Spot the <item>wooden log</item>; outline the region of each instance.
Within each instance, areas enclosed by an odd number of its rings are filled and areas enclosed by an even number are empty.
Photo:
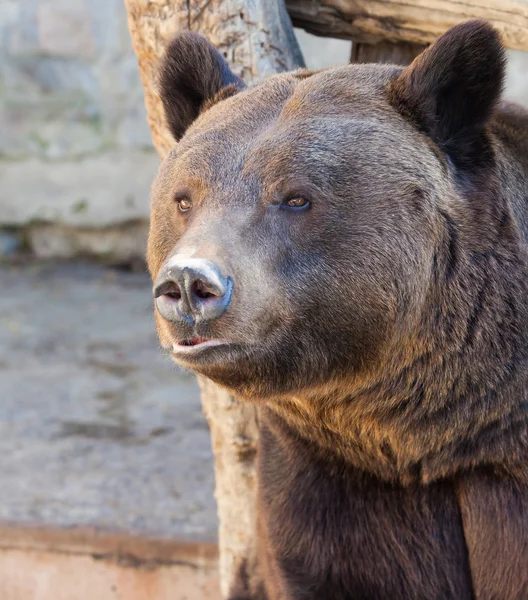
[[[303,60],[283,0],[126,0],[132,42],[136,51],[145,92],[145,101],[154,143],[162,158],[175,143],[167,129],[160,99],[157,92],[157,76],[158,64],[167,41],[178,31],[189,30],[203,34],[224,54],[235,73],[249,82],[257,81],[267,75],[303,66]],[[228,595],[239,566],[248,558],[253,540],[253,526],[255,514],[255,459],[258,431],[255,408],[239,403],[226,392],[208,381],[201,380],[202,405],[210,426],[215,457],[216,495],[220,525],[219,535],[221,588],[224,596]]]
[[[393,64],[405,66],[409,64],[427,47],[426,45],[403,42],[398,43],[388,42],[380,42],[376,44],[353,43],[351,52],[350,63],[372,63],[376,62],[380,63]]]
[[[397,42],[409,42],[415,44],[430,44],[437,37],[453,25],[471,19],[486,19],[501,31],[506,46],[513,49],[528,50],[528,0],[327,0],[285,0],[294,25],[303,28],[313,34],[375,44],[382,41]]]

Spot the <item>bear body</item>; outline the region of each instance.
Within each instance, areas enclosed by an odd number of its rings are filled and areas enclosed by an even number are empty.
[[[262,579],[267,582],[267,593],[262,597],[324,600],[330,598],[337,600],[387,598],[395,599],[428,598],[463,600],[473,598],[470,571],[455,483],[451,480],[443,480],[426,485],[401,486],[385,483],[341,461],[322,458],[307,444],[303,447],[285,427],[268,415],[261,427],[259,478],[259,516],[261,520],[259,534],[264,541],[266,562]]]
[[[246,89],[217,51],[198,35],[182,34],[168,48],[161,75],[161,97],[177,143],[163,164],[153,189],[148,261],[155,283],[156,321],[161,342],[177,363],[213,380],[258,407],[260,434],[258,458],[258,520],[251,564],[243,565],[230,599],[303,600],[528,600],[528,112],[500,101],[504,75],[504,54],[498,34],[484,22],[468,22],[450,30],[406,68],[380,65],[352,65],[318,72],[300,71],[277,75]]]

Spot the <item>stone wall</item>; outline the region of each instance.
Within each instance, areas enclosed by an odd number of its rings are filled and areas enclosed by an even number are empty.
[[[28,241],[40,255],[66,255],[100,248],[102,254],[114,251],[118,254],[142,254],[150,184],[158,165],[158,159],[152,147],[143,104],[142,89],[127,27],[123,0],[2,0],[0,6],[0,226],[12,228],[25,227]],[[13,235],[10,244],[4,230],[4,247],[13,248]],[[122,228],[129,233],[128,240],[119,240]]]
[[[122,260],[143,256],[147,223],[149,187],[158,165],[158,159],[152,147],[144,110],[142,89],[128,31],[123,0],[0,0],[0,257],[24,246],[42,256],[71,256],[85,253]],[[315,68],[347,62],[350,55],[350,42],[313,37],[299,30],[298,34],[308,67]],[[511,51],[508,78],[508,96],[528,104],[528,54]]]

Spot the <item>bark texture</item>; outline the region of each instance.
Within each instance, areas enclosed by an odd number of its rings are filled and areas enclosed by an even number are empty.
[[[157,92],[157,77],[158,63],[168,40],[178,31],[191,30],[205,35],[226,57],[234,72],[250,83],[277,72],[294,69],[304,64],[283,0],[126,0],[130,30],[145,91],[146,106],[154,143],[161,157],[175,144],[166,126],[161,102]],[[202,404],[210,426],[216,463],[216,494],[220,524],[219,534],[221,583],[223,594],[227,595],[239,564],[247,558],[251,544],[255,511],[255,460],[258,431],[255,408],[239,403],[226,392],[206,380],[201,380]]]
[[[360,42],[375,43],[382,41],[399,42],[410,42],[416,44],[428,44],[452,26],[463,21],[476,18],[488,20],[502,32],[506,46],[513,49],[528,50],[528,0],[407,0],[403,1],[399,0],[286,0],[288,10],[295,26],[301,27],[314,34],[349,39]]]

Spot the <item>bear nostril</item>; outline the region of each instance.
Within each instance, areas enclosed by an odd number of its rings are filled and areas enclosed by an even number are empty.
[[[192,283],[192,291],[198,298],[203,299],[216,298],[218,295],[210,291],[206,286],[203,281],[199,280]]]
[[[177,283],[171,281],[167,281],[158,287],[155,292],[155,297],[165,296],[174,300],[181,300],[181,292],[180,288]]]

